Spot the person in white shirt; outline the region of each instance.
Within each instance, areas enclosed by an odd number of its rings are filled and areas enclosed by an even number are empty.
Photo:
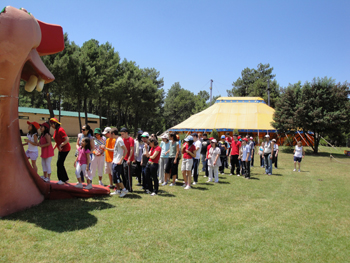
[[[303,148],[302,143],[301,141],[298,141],[296,147],[295,145],[294,154],[294,173],[296,170],[296,164],[298,161],[298,172],[300,172],[300,168],[302,159],[303,158],[305,157],[305,153]]]
[[[198,169],[200,162],[201,150],[202,144],[198,137],[198,135],[197,133],[193,133],[192,135],[194,142],[195,148],[195,152],[196,156],[194,158],[192,169],[192,175],[194,179],[193,185],[196,185],[198,182],[198,176],[199,174]]]
[[[264,155],[265,169],[265,174],[270,175],[272,175],[272,162],[273,152],[274,142],[272,141],[270,141],[270,137],[267,133],[267,135],[265,135],[264,152],[263,150]]]
[[[116,140],[115,144],[114,149],[106,148],[105,149],[109,151],[113,150],[114,152],[113,156],[112,169],[112,174],[113,180],[116,186],[116,190],[115,191],[110,194],[112,195],[119,195],[119,197],[124,197],[128,192],[129,191],[125,188],[123,182],[122,184],[121,176],[123,168],[123,161],[126,156],[128,151],[125,145],[123,140],[118,134],[118,130],[117,128],[113,128],[110,132],[112,137]]]
[[[209,149],[208,160],[209,180],[206,182],[212,182],[213,177],[213,173],[214,173],[215,181],[213,182],[218,183],[219,181],[219,176],[218,178],[219,169],[220,165],[221,167],[221,162],[220,157],[221,151],[219,147],[218,146],[217,141],[218,140],[214,139],[212,140],[211,141],[211,148]]]

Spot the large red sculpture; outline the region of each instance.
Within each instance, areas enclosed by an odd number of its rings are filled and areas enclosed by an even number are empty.
[[[59,26],[40,22],[24,9],[18,9],[11,7],[5,7],[0,14],[0,217],[4,216],[40,203],[46,198],[68,198],[74,196],[88,197],[86,192],[82,191],[78,192],[75,187],[66,185],[61,188],[57,185],[45,183],[33,169],[29,163],[23,149],[19,131],[18,114],[18,102],[20,79],[26,80],[25,90],[32,92],[35,88],[40,92],[43,88],[44,84],[53,81],[54,77],[42,62],[40,56],[52,54],[62,51],[64,47],[63,29]],[[108,195],[109,191],[104,190],[100,193]]]

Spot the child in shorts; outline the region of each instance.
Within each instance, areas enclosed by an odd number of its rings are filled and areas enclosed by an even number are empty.
[[[27,121],[28,126],[28,130],[27,139],[24,139],[25,143],[22,145],[28,145],[28,150],[27,148],[26,154],[27,158],[31,160],[31,162],[32,166],[36,173],[38,172],[38,167],[37,169],[36,161],[38,157],[38,134],[37,130],[41,127],[40,126],[37,122],[31,122]]]

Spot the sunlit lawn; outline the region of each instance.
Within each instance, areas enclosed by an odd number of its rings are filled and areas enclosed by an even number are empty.
[[[319,157],[309,153],[303,161],[301,173],[293,172],[293,158],[291,153],[281,153],[279,157],[279,169],[273,170],[274,176],[264,175],[263,169],[256,166],[252,169],[253,180],[246,180],[242,177],[230,176],[228,170],[220,176],[220,184],[207,183],[200,172],[200,183],[190,190],[182,189],[182,175],[176,187],[163,186],[159,195],[154,197],[145,194],[134,184],[136,191],[123,199],[116,197],[46,201],[40,205],[4,218],[0,220],[0,262],[142,262],[323,262],[350,262],[350,158],[341,155],[340,151],[321,148],[329,151],[338,159],[331,161],[328,153],[322,152]],[[74,169],[74,150],[68,156],[66,164],[71,182],[75,182]],[[56,171],[55,159],[52,164],[54,180]],[[109,179],[105,175],[103,180],[106,185]],[[39,174],[41,174],[41,164],[38,160]],[[258,166],[258,154],[254,163]],[[95,176],[94,183],[98,182]]]

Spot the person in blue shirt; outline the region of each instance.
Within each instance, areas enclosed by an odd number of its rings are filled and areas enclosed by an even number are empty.
[[[251,149],[249,145],[246,143],[248,143],[248,139],[247,138],[243,138],[242,140],[241,157],[242,166],[243,174],[244,175],[246,179],[250,179],[250,171],[251,153]]]

